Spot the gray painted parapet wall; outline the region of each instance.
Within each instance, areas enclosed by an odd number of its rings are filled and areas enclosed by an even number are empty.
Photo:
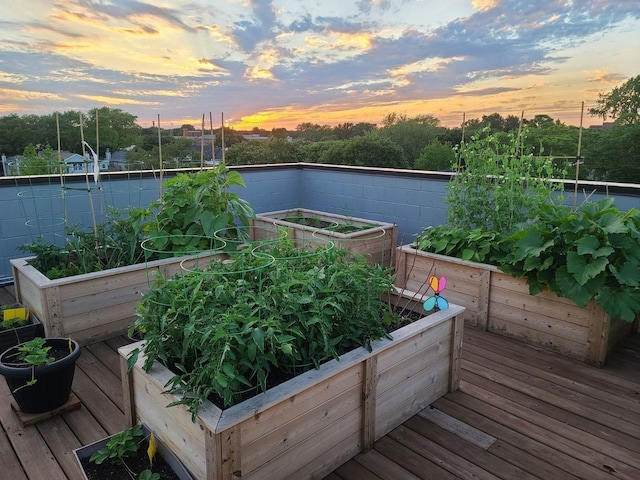
[[[427,226],[445,222],[447,206],[444,201],[449,173],[311,164],[291,164],[232,167],[242,174],[247,187],[234,190],[243,198],[250,202],[257,213],[295,208],[303,208],[397,224],[399,245],[408,243]],[[27,256],[16,249],[19,245],[35,240],[39,235],[63,242],[65,210],[69,225],[93,225],[92,204],[99,224],[108,205],[122,208],[128,205],[136,207],[145,206],[158,197],[161,180],[158,172],[144,172],[101,173],[101,188],[97,189],[90,177],[88,185],[83,175],[69,175],[64,177],[65,187],[63,191],[59,177],[0,177],[0,277],[11,276],[10,259]],[[640,208],[640,185],[581,182],[578,187],[578,204],[588,195],[593,200],[609,195],[614,197],[620,209]],[[566,186],[566,203],[573,204],[574,184]],[[163,173],[163,179],[169,178],[184,170],[171,170]]]

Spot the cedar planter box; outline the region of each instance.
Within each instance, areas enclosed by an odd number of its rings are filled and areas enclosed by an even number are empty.
[[[160,455],[165,462],[170,466],[172,470],[180,480],[193,480],[192,477],[173,452],[166,447],[161,441],[157,440],[157,451],[156,455]],[[73,452],[82,472],[84,480],[88,480],[82,462],[87,462],[91,457],[95,453],[106,446],[112,435],[101,440],[79,448],[74,450]],[[141,425],[143,431],[146,436],[150,435],[150,431],[146,425]]]
[[[446,393],[457,389],[459,382],[459,364],[463,323],[460,318],[463,308],[452,304],[449,309],[432,314],[392,333],[393,339],[376,341],[371,352],[360,347],[340,357],[340,361],[331,361],[224,411],[208,401],[199,408],[195,424],[185,406],[165,407],[180,397],[164,392],[164,386],[173,374],[157,362],[148,373],[142,371],[143,355],[130,372],[126,372],[126,356],[138,343],[120,348],[127,423],[145,423],[171,448],[196,478],[211,480],[268,480],[321,478],[360,452],[368,450],[374,442]]]
[[[27,262],[34,257],[15,259],[11,260],[17,300],[24,305],[42,321],[46,337],[71,337],[82,345],[97,342],[126,332],[135,319],[135,308],[142,295],[147,292],[155,277],[153,271],[160,271],[165,277],[172,276],[180,271],[182,262],[184,266],[193,266],[200,262],[207,261],[208,256],[197,257],[184,256],[154,261],[59,279],[51,280]]]
[[[289,237],[297,240],[296,247],[303,247],[305,240],[312,241],[314,239],[329,240],[333,241],[336,247],[343,248],[356,253],[365,254],[371,262],[393,267],[396,244],[396,226],[393,224],[317,211],[299,208],[258,214],[251,220],[253,225],[264,229],[273,228],[274,224],[287,229]],[[345,227],[352,227],[359,230],[348,233],[338,231]],[[309,222],[298,223],[293,220],[305,218]],[[360,229],[368,226],[372,228]]]
[[[443,295],[450,301],[465,307],[463,317],[467,325],[500,334],[574,358],[596,366],[602,366],[610,349],[623,338],[637,330],[637,322],[630,323],[617,319],[612,319],[592,301],[584,308],[579,307],[571,300],[559,297],[550,291],[531,296],[525,278],[516,278],[504,273],[494,266],[426,252],[405,245],[397,248],[396,285],[423,294],[428,292],[428,275],[447,276],[447,285]]]

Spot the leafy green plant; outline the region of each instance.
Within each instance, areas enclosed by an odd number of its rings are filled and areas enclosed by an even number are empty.
[[[477,228],[469,230],[463,230],[459,228],[442,225],[435,227],[427,227],[415,241],[415,246],[420,250],[460,258],[464,260],[485,263],[496,263],[505,255],[501,247],[501,236],[496,232],[487,231]]]
[[[89,461],[99,465],[105,462],[120,465],[125,468],[127,472],[132,479],[136,478],[150,480],[158,480],[162,477],[157,473],[153,473],[149,468],[137,474],[127,465],[126,458],[137,455],[141,443],[145,436],[142,428],[139,424],[116,434],[111,437],[105,446],[96,452],[90,457]],[[151,432],[150,445],[148,451],[150,466],[152,466],[155,453],[155,438]]]
[[[178,254],[193,253],[211,249],[214,244],[213,238],[216,231],[227,229],[230,234],[237,236],[240,230],[236,224],[246,226],[254,214],[250,204],[228,189],[237,186],[245,186],[239,172],[228,170],[226,166],[220,165],[214,168],[195,173],[184,173],[165,181],[163,197],[146,208],[126,208],[122,210],[109,207],[106,221],[92,230],[76,226],[68,228],[66,244],[62,246],[39,239],[23,245],[17,249],[36,255],[30,264],[50,279],[54,279],[131,265],[145,261],[174,256]]]
[[[145,227],[145,235],[153,241],[153,246],[157,251],[180,252],[191,252],[210,248],[210,240],[216,232],[225,229],[232,230],[238,223],[244,226],[249,225],[249,219],[255,216],[252,208],[249,203],[230,191],[231,186],[245,186],[242,176],[236,171],[230,171],[223,163],[214,168],[191,174],[179,174],[175,177],[166,181],[163,187],[163,194],[160,200],[151,204],[147,212],[152,219]]]
[[[541,208],[537,217],[508,240],[510,253],[503,258],[499,265],[502,270],[514,276],[526,276],[531,293],[535,294],[547,288],[560,296],[569,298],[580,306],[585,306],[592,298],[611,318],[618,318],[631,322],[640,308],[640,210],[633,209],[623,213],[615,207],[613,199],[609,198],[583,204],[574,212],[566,207],[550,205]]]
[[[392,290],[393,277],[389,271],[345,250],[319,246],[307,249],[295,249],[291,241],[281,240],[224,260],[215,260],[209,269],[166,279],[161,277],[138,305],[136,322],[132,328],[144,328],[146,341],[142,349],[146,357],[144,368],[148,370],[156,360],[173,370],[175,375],[166,386],[170,392],[185,394],[178,403],[187,405],[194,415],[198,406],[210,396],[218,396],[226,407],[238,402],[246,391],[258,392],[266,390],[276,374],[293,375],[314,367],[359,345],[370,348],[372,340],[386,336],[388,325],[395,320],[388,306],[380,302],[380,296]],[[129,358],[129,368],[136,362],[140,350],[134,350]]]
[[[56,359],[49,354],[51,347],[45,345],[47,339],[37,337],[22,344],[17,347],[17,354],[10,356],[6,356],[3,361],[8,365],[20,367],[27,367],[31,368],[32,375],[30,380],[24,385],[18,388],[23,388],[34,385],[38,381],[35,377],[35,367],[51,364]],[[15,361],[11,360],[15,358]]]
[[[109,269],[134,264],[143,260],[143,251],[141,247],[142,235],[142,225],[144,221],[145,213],[143,209],[126,208],[122,211],[113,207],[109,207],[106,221],[97,226],[96,230],[74,226],[66,229],[67,239],[66,244],[62,246],[46,242],[41,238],[18,247],[20,251],[29,252],[35,255],[34,259],[30,261],[31,265],[50,279],[54,279]]]
[[[472,137],[471,141],[462,143],[459,148],[460,168],[456,163],[453,167],[457,172],[447,185],[448,225],[464,231],[477,229],[507,235],[513,232],[517,225],[536,215],[538,210],[543,206],[554,201],[554,194],[561,192],[563,184],[551,182],[553,178],[563,178],[564,172],[554,168],[553,161],[547,157],[538,157],[526,151],[523,146],[526,130],[519,137],[512,134],[492,134],[487,126],[477,137]]]
[[[19,305],[0,305],[0,331],[13,329],[25,325],[29,323],[29,310]]]

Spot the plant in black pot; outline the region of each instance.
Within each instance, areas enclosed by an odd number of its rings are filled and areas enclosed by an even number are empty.
[[[47,412],[61,407],[68,401],[74,376],[76,359],[80,356],[80,348],[77,342],[69,338],[37,338],[10,348],[0,355],[0,372],[4,377],[21,412],[31,414]]]

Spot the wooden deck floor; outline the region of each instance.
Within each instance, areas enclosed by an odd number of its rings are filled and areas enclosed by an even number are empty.
[[[333,472],[324,480],[509,479],[581,479],[590,480],[621,479],[640,480],[640,336],[636,335],[615,353],[604,369],[597,369],[569,359],[535,349],[493,334],[465,329],[460,391],[445,396],[377,442],[372,450],[358,456]],[[124,419],[119,367],[116,349],[127,341],[123,336],[84,348],[77,366],[73,390],[83,403],[80,409],[23,429],[10,407],[10,394],[4,382],[0,382],[0,424],[0,479],[60,480],[81,478],[72,453],[73,449],[124,429]],[[0,295],[12,294],[10,287]]]

